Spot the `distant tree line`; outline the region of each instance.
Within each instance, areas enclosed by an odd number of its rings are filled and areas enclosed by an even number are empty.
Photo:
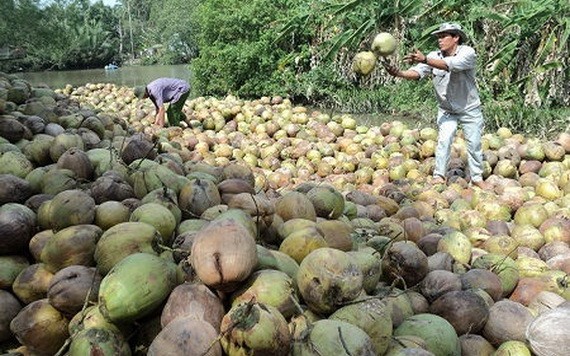
[[[442,21],[456,21],[462,24],[478,54],[480,89],[489,114],[497,126],[508,121],[525,128],[537,122],[540,128],[552,121],[564,123],[570,101],[570,4],[569,0],[513,1],[481,0],[401,0],[396,2],[384,0],[251,0],[246,2],[238,0],[120,0],[111,8],[99,2],[92,4],[87,0],[1,0],[0,5],[0,47],[25,50],[25,57],[0,62],[0,71],[24,70],[94,68],[113,62],[121,65],[136,64],[190,64],[194,94],[224,96],[230,93],[244,97],[258,97],[262,95],[287,95],[295,100],[332,108],[354,111],[406,110],[423,112],[427,109],[417,103],[428,103],[432,97],[430,83],[397,83],[379,67],[368,77],[358,77],[351,70],[352,59],[357,52],[368,49],[375,33],[391,32],[399,41],[399,50],[390,60],[400,62],[404,54],[416,47],[424,51],[434,50],[436,43],[430,33]],[[534,109],[542,109],[540,116]]]

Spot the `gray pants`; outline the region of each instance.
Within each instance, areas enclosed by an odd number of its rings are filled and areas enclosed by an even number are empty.
[[[439,129],[438,136],[438,142],[435,157],[435,167],[433,175],[445,177],[450,159],[451,148],[458,125],[461,124],[467,146],[467,159],[468,167],[472,181],[476,182],[482,180],[482,164],[483,158],[481,146],[481,139],[484,123],[481,107],[459,114],[453,114],[442,110],[438,110],[437,124]]]

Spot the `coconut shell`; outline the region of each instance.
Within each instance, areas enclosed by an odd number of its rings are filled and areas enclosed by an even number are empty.
[[[174,288],[170,294],[162,311],[161,316],[161,324],[163,328],[175,320],[182,318],[186,320],[200,320],[208,323],[218,332],[220,328],[221,321],[225,313],[224,307],[221,300],[215,293],[202,283],[183,283]]]
[[[106,172],[98,178],[93,183],[90,188],[90,192],[96,203],[100,204],[103,202],[111,200],[122,201],[126,199],[135,197],[134,189],[132,187],[122,176],[119,172],[113,171],[112,170]]]
[[[561,356],[567,354],[567,349],[561,345],[568,345],[570,341],[569,337],[568,328],[570,324],[570,307],[562,305],[549,311],[544,312],[534,319],[528,326],[526,333],[526,337],[533,353],[539,356]]]
[[[348,223],[340,220],[325,220],[319,221],[316,225],[317,229],[326,241],[328,246],[339,249],[343,251],[349,251],[353,249],[353,241],[351,237],[353,230],[352,226]]]
[[[66,315],[73,316],[82,309],[86,301],[96,302],[101,277],[95,268],[77,265],[73,265],[65,268],[55,273],[49,284],[47,294],[50,304]]]
[[[25,125],[21,123],[13,117],[7,116],[9,117],[2,117],[0,120],[0,136],[13,143],[20,141],[22,139],[26,139],[30,140],[33,136],[31,131]]]
[[[153,161],[157,154],[156,148],[154,147],[153,143],[146,139],[140,134],[131,137],[128,141],[126,145],[121,152],[121,159],[128,165],[134,161],[138,159],[145,158]]]

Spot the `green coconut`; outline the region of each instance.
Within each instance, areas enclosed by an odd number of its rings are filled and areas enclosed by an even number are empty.
[[[156,203],[160,204],[164,206],[170,210],[174,216],[178,225],[182,220],[182,212],[178,205],[178,194],[173,189],[167,188],[159,188],[161,189],[156,189],[150,192],[141,199],[141,203]]]
[[[86,224],[92,224],[95,217],[95,209],[96,205],[94,200],[87,192],[77,189],[63,191],[55,195],[49,203],[47,214],[49,226],[57,231],[73,225]]]
[[[83,329],[74,335],[69,346],[68,356],[75,356],[91,355],[95,354],[101,356],[131,356],[131,350],[129,345],[121,333],[113,329],[97,327]]]
[[[497,275],[501,281],[502,291],[503,289],[502,295],[507,296],[513,291],[517,284],[519,279],[519,272],[515,262],[511,257],[489,253],[475,259],[472,264],[472,268],[480,268],[489,270]]]
[[[247,354],[245,353],[257,354],[290,355],[291,336],[287,322],[281,313],[274,307],[262,303],[251,301],[253,302],[242,303],[234,306],[224,315],[221,325],[222,337],[220,342],[226,354],[230,355]]]
[[[95,225],[84,224],[67,227],[57,232],[47,240],[41,252],[40,258],[45,264],[47,269],[54,273],[63,268],[74,265],[91,266],[95,265],[94,253],[99,239],[103,233],[102,229]]]
[[[394,331],[395,336],[407,335],[416,336],[424,339],[427,345],[427,350],[432,352],[436,355],[450,355],[461,356],[461,349],[458,336],[452,325],[445,319],[437,315],[422,313],[406,318]]]
[[[117,224],[129,221],[131,213],[130,209],[125,205],[120,202],[110,200],[97,205],[95,211],[95,217],[94,224],[100,227],[101,229],[106,230],[113,226],[117,225]]]
[[[390,309],[386,304],[377,299],[364,299],[337,309],[334,313],[330,315],[328,319],[333,320],[338,320],[347,322],[358,327],[367,333],[373,344],[377,355],[382,355],[388,348],[393,330]]]
[[[307,192],[307,196],[313,205],[316,213],[318,217],[322,217],[328,219],[336,219],[341,216],[344,210],[344,196],[335,188],[328,185],[318,185]]]
[[[176,285],[176,266],[161,257],[147,253],[134,253],[119,261],[103,279],[100,285],[98,297],[100,310],[105,318],[113,322],[122,322],[140,319],[156,310],[166,299]]]
[[[114,265],[129,255],[141,252],[152,254],[158,254],[159,249],[159,245],[162,240],[161,236],[154,226],[144,222],[124,222],[116,225],[110,228],[103,233],[97,243],[93,256],[100,272],[104,275],[108,273]]]
[[[296,191],[289,191],[285,193],[275,201],[275,213],[279,215],[283,220],[284,222],[296,218],[300,218],[308,220],[316,221],[316,213],[315,208],[306,194]]]
[[[24,179],[28,173],[30,173],[34,168],[33,164],[23,153],[16,151],[11,151],[3,153],[0,157],[0,174],[11,174],[17,177]]]
[[[293,354],[306,356],[329,355],[339,354],[339,350],[343,350],[344,354],[351,355],[376,355],[373,342],[368,334],[363,330],[357,326],[341,320],[322,319],[315,322],[309,326],[309,332],[300,340],[296,340],[293,346]]]
[[[230,295],[231,307],[252,300],[277,308],[282,315],[287,319],[297,312],[296,308],[298,304],[295,288],[294,280],[283,272],[270,269],[266,269],[253,272],[247,280],[235,291]]]
[[[374,37],[371,47],[372,51],[378,55],[384,57],[388,56],[392,54],[396,51],[397,45],[397,40],[389,33],[385,32],[381,32]]]
[[[470,262],[471,256],[471,252],[472,247],[471,243],[469,239],[466,235],[459,231],[454,231],[450,233],[443,236],[439,241],[437,247],[437,251],[442,252],[446,252],[450,254],[455,260],[461,263],[466,264]]]
[[[293,282],[296,283],[295,280],[299,266],[299,264],[292,258],[288,255],[284,253],[277,250],[269,249],[261,245],[257,244],[256,246],[257,252],[258,262],[254,270],[273,269],[286,273],[289,277],[293,278]]]
[[[352,257],[359,267],[363,276],[363,289],[368,293],[373,293],[381,277],[381,257],[373,247],[363,247],[356,251],[346,251]]]
[[[376,66],[376,55],[371,51],[361,51],[356,54],[353,59],[352,66],[352,71],[358,75],[367,76],[373,71]]]
[[[53,162],[57,162],[60,157],[69,149],[73,147],[77,147],[81,150],[85,150],[85,144],[81,136],[75,133],[69,132],[64,132],[56,136],[52,144],[49,149],[50,156]]]
[[[18,255],[9,255],[7,256],[0,256],[0,289],[9,289],[20,272],[26,268],[31,264],[26,257]]]
[[[353,300],[361,293],[362,289],[363,277],[359,267],[347,253],[333,248],[324,247],[315,250],[306,256],[300,264],[296,278],[299,291],[304,300],[311,310],[317,313],[329,314],[345,303]]]
[[[327,242],[319,232],[316,227],[307,227],[291,233],[282,241],[279,247],[279,251],[293,258],[297,263],[301,263],[305,257],[313,251],[320,248],[328,246]]]
[[[145,203],[135,209],[130,215],[129,221],[134,222],[145,222],[155,227],[162,237],[163,242],[168,245],[169,245],[177,225],[175,217],[169,209],[162,205],[157,203]]]
[[[68,169],[61,169],[55,167],[46,171],[41,177],[40,191],[46,194],[55,195],[64,191],[69,190],[76,189],[79,185],[74,172]]]
[[[525,342],[515,340],[511,340],[503,343],[497,348],[493,356],[509,356],[513,355],[522,356],[532,356],[531,352],[525,343]]]

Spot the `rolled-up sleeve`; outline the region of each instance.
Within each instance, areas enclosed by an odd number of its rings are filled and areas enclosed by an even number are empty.
[[[474,49],[470,47],[462,47],[460,51],[453,56],[445,57],[443,59],[446,63],[449,71],[452,72],[463,71],[475,68],[476,64],[476,53]]]

